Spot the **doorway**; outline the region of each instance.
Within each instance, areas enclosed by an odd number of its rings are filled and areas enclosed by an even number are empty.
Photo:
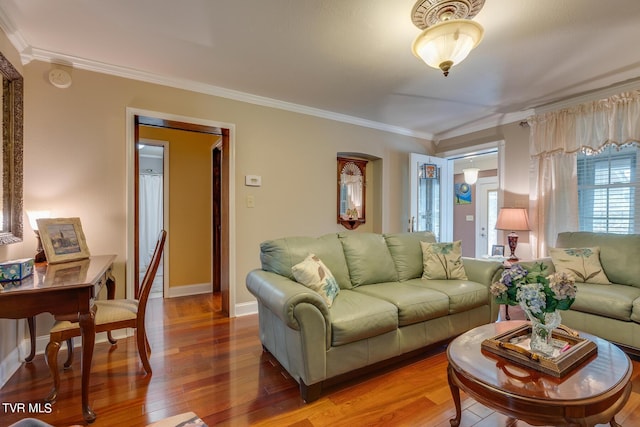
[[[140,138],[137,148],[139,170],[137,178],[139,191],[138,203],[139,215],[139,234],[138,239],[139,255],[138,264],[139,272],[138,279],[140,283],[146,272],[154,250],[157,237],[161,229],[168,229],[168,221],[165,221],[165,214],[168,198],[168,178],[166,174],[168,170],[167,141],[152,140]],[[164,277],[168,275],[167,258],[164,252],[151,289],[150,298],[162,298],[166,293]]]
[[[133,256],[127,256],[127,296],[134,295],[139,284],[139,254],[140,248],[138,242],[140,231],[138,202],[140,189],[137,177],[140,167],[137,150],[133,149],[140,138],[139,126],[149,126],[189,132],[214,134],[219,140],[216,149],[219,154],[218,172],[219,186],[217,193],[212,190],[207,197],[210,208],[206,210],[211,213],[208,221],[211,226],[217,222],[218,227],[211,227],[209,245],[213,252],[217,247],[216,253],[211,252],[211,261],[218,257],[218,263],[211,262],[212,267],[209,271],[210,277],[217,276],[215,280],[210,280],[206,292],[212,291],[211,285],[216,282],[221,295],[221,306],[224,313],[231,317],[235,317],[235,288],[229,284],[235,283],[235,259],[234,206],[228,201],[235,195],[234,176],[234,125],[156,112],[127,108],[128,168],[128,191],[127,240],[127,253]],[[205,292],[189,286],[172,285],[165,274],[165,298]],[[175,222],[167,221],[168,211],[164,213],[168,235],[165,255],[171,260],[172,236],[175,243],[186,237],[175,230]],[[209,177],[214,180],[215,158],[210,149],[205,156],[209,166]],[[212,214],[214,205],[218,206],[217,218]],[[179,268],[188,268],[185,264]],[[182,204],[179,209],[185,209]],[[217,197],[215,204],[213,197]],[[186,247],[182,242],[181,247]]]
[[[462,256],[482,258],[492,255],[491,249],[495,242],[497,233],[494,228],[493,222],[502,198],[501,188],[503,188],[501,170],[504,164],[504,156],[503,141],[497,141],[479,146],[443,153],[453,164],[456,197],[453,206],[454,240],[462,240]],[[463,172],[468,168],[479,169],[476,181],[467,182]]]
[[[498,243],[496,225],[498,213],[498,180],[497,176],[487,176],[489,177],[479,178],[476,184],[476,189],[475,193],[478,201],[476,204],[476,244],[475,257],[480,258],[487,255],[494,256],[493,247]]]

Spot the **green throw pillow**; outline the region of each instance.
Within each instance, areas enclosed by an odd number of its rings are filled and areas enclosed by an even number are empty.
[[[590,248],[550,248],[549,251],[556,271],[561,271],[570,273],[575,276],[577,282],[601,284],[611,284],[603,269],[600,262],[600,247],[592,247]]]
[[[310,254],[301,262],[292,267],[292,273],[296,281],[308,287],[321,295],[330,308],[339,291],[339,287],[334,277],[330,271],[320,259],[314,254]]]
[[[422,277],[426,279],[455,279],[468,280],[465,272],[461,257],[461,241],[456,241],[447,243],[434,243],[420,242],[422,248],[424,269]]]

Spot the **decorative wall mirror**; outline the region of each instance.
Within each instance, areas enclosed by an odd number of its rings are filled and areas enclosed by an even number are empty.
[[[2,192],[0,211],[0,244],[4,245],[22,241],[23,235],[23,200],[22,196],[23,182],[23,78],[8,60],[0,52],[0,72],[2,76]]]
[[[366,194],[365,187],[365,173],[367,161],[365,160],[337,157],[337,185],[338,189],[337,212],[337,222],[350,230],[355,229],[366,222],[365,207]]]

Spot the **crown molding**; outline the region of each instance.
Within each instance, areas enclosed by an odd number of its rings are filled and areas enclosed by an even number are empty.
[[[144,82],[156,84],[220,97],[253,104],[312,116],[392,133],[431,141],[434,134],[413,131],[409,129],[334,112],[270,98],[185,79],[173,78],[133,69],[90,60],[31,47],[28,47],[22,51],[21,56],[24,65],[34,60],[70,66],[74,68],[86,70]]]
[[[628,91],[640,89],[640,78],[635,78],[624,82],[618,83],[602,88],[591,91],[585,92],[579,95],[565,98],[551,103],[543,104],[533,107],[535,114],[539,114],[569,108],[583,103],[590,102],[622,93]]]
[[[494,114],[476,121],[471,124],[459,127],[452,130],[441,133],[435,135],[436,139],[434,144],[438,145],[441,141],[463,135],[496,127],[503,125],[525,120],[529,117],[534,114],[534,110],[530,109],[509,113]]]
[[[25,62],[22,58],[22,53],[31,49],[27,41],[17,29],[13,23],[0,7],[0,29],[2,29],[8,38],[11,43],[21,55],[21,59],[24,66]]]

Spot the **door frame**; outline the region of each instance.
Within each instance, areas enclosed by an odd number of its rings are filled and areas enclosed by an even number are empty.
[[[227,157],[223,163],[227,168],[224,175],[227,182],[227,190],[222,192],[225,199],[221,202],[227,212],[223,212],[223,227],[227,229],[228,233],[222,233],[222,246],[227,248],[226,255],[228,268],[222,268],[222,284],[228,288],[222,292],[223,298],[228,295],[228,301],[222,301],[222,306],[227,308],[229,317],[236,317],[236,242],[235,187],[235,124],[148,110],[126,107],[126,204],[127,208],[126,221],[126,296],[131,299],[134,294],[134,282],[135,268],[134,255],[136,251],[135,232],[135,178],[136,158],[135,154],[136,142],[136,116],[143,116],[198,125],[221,128],[228,131],[228,149],[224,151]],[[167,235],[167,247],[170,240],[170,234]]]

